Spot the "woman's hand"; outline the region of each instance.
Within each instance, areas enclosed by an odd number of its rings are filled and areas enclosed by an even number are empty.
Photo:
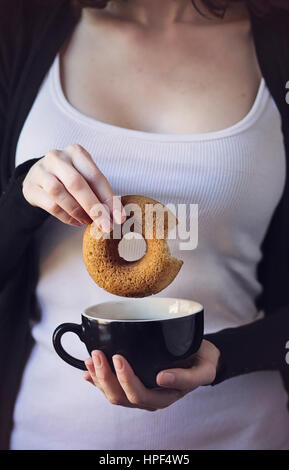
[[[134,373],[128,362],[120,355],[113,355],[113,361],[117,376],[112,371],[104,354],[98,350],[92,352],[92,358],[87,359],[85,362],[88,371],[84,371],[83,378],[100,389],[111,403],[117,405],[139,408],[153,411],[167,407],[201,385],[207,385],[212,383],[215,379],[218,361],[220,354],[219,350],[211,343],[207,340],[203,340],[200,349],[191,358],[192,367],[184,369],[178,368],[161,371],[157,376],[157,383],[164,389],[147,389]]]
[[[112,218],[118,223],[122,223],[125,219],[124,211],[119,200],[114,197],[113,190],[104,176],[94,162],[91,156],[82,146],[75,144],[67,147],[63,150],[51,150],[41,159],[31,167],[23,182],[23,195],[31,205],[40,207],[66,224],[75,225],[89,224],[94,221],[106,232],[110,232],[112,228]]]

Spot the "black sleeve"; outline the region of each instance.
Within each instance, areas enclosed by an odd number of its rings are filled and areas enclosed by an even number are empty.
[[[37,93],[36,81],[40,83],[55,55],[56,45],[61,45],[75,19],[66,21],[66,15],[72,16],[67,10],[71,0],[0,0],[0,164],[0,228],[0,291],[2,291],[17,268],[18,263],[23,255],[35,231],[49,215],[45,210],[31,206],[25,199],[22,192],[22,182],[28,170],[38,159],[32,159],[27,161],[13,170],[6,171],[12,157],[6,152],[14,151],[10,142],[14,138],[13,133],[20,132],[22,123],[18,116],[20,112],[17,106],[19,99],[16,94],[23,89],[23,80],[29,80],[33,93]],[[9,133],[7,133],[9,118],[15,114],[17,116]],[[23,69],[33,71],[26,77],[22,75]],[[38,52],[38,60],[33,69],[30,64],[34,61]],[[31,104],[32,96],[22,98]],[[42,46],[45,52],[40,55],[39,51]],[[25,109],[26,115],[29,109]]]
[[[35,158],[27,161],[20,165],[16,168],[4,193],[2,193],[0,200],[0,216],[1,224],[0,247],[0,290],[4,287],[11,277],[17,268],[17,264],[23,255],[33,234],[49,216],[49,213],[40,208],[30,205],[24,197],[22,190],[22,182],[31,166],[40,159]]]
[[[227,379],[244,374],[264,370],[278,370],[284,375],[289,375],[289,364],[286,363],[286,355],[289,349],[289,308],[285,308],[278,311],[252,323],[238,327],[225,329],[215,333],[205,335],[205,339],[211,341],[221,351],[220,362],[216,378],[212,385],[215,385]]]

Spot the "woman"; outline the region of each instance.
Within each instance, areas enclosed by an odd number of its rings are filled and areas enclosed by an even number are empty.
[[[60,2],[52,9],[36,1],[29,8],[16,1],[24,16],[9,6],[9,19],[25,38],[23,49],[13,43],[17,54],[2,53],[2,117],[7,112],[6,130],[3,117],[3,148],[11,150],[13,138],[18,147],[12,152],[16,169],[7,185],[8,163],[1,163],[4,192],[1,199],[4,224],[1,247],[3,288],[1,294],[3,324],[13,358],[3,369],[7,384],[1,396],[9,403],[2,442],[7,446],[10,434],[12,401],[20,384],[21,370],[25,368],[13,413],[11,449],[289,449],[287,397],[279,371],[287,372],[285,342],[289,339],[286,248],[285,237],[288,228],[282,215],[288,202],[284,138],[288,140],[285,125],[285,109],[271,71],[266,70],[265,52],[276,59],[272,51],[261,45],[263,24],[279,41],[279,49],[288,53],[288,15],[282,2],[225,2],[178,0],[131,0],[110,2],[94,1]],[[157,380],[163,391],[146,390],[122,356],[113,356],[117,377],[113,375],[103,354],[97,350],[86,362],[87,370],[82,381],[79,372],[57,359],[51,345],[51,332],[62,321],[78,321],[81,310],[91,304],[116,298],[94,285],[83,268],[80,248],[83,226],[95,219],[94,207],[99,201],[110,206],[113,194],[143,194],[166,203],[197,203],[199,207],[199,244],[196,250],[180,253],[185,265],[172,285],[159,295],[195,299],[204,304],[206,310],[205,327],[206,337],[195,357],[194,368],[159,372]],[[121,215],[115,212],[98,221],[104,230],[109,230],[112,219],[120,223]],[[13,111],[25,86],[27,91],[12,131]],[[39,250],[39,274],[37,278],[31,249],[37,246]],[[67,348],[75,352],[79,346],[75,338],[68,339]],[[20,64],[25,64],[20,80],[15,78]],[[282,56],[279,51],[278,77],[285,69],[279,60]],[[41,311],[41,319],[37,319],[35,297]],[[31,332],[35,344],[29,356]],[[28,73],[34,71],[28,92]]]

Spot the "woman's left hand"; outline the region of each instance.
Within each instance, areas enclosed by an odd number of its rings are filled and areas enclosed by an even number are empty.
[[[104,354],[98,350],[92,352],[92,358],[87,359],[85,363],[88,370],[83,373],[84,379],[94,385],[102,391],[111,404],[137,408],[153,411],[167,407],[201,385],[210,385],[215,379],[218,361],[220,354],[219,350],[209,341],[203,340],[200,348],[197,353],[191,357],[192,362],[192,366],[188,368],[179,368],[164,370],[158,373],[157,378],[157,383],[163,389],[150,389],[146,388],[134,373],[131,367],[124,357],[120,355],[113,355],[113,361],[117,376],[114,374]]]

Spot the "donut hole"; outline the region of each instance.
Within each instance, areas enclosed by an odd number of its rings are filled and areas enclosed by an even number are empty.
[[[141,259],[145,255],[147,247],[146,242],[142,235],[137,232],[127,232],[120,241],[118,245],[118,252],[120,257],[126,261],[133,262]]]

